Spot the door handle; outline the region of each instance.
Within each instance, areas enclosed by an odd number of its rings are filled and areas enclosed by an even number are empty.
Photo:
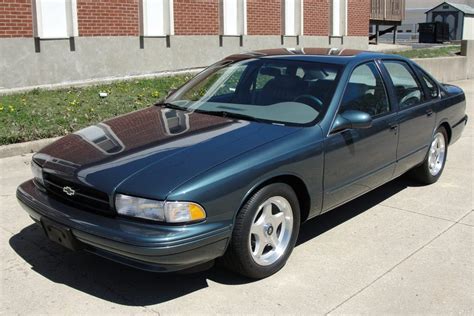
[[[433,114],[433,110],[431,109],[427,109],[426,112],[426,114],[428,117],[432,115]]]
[[[396,132],[398,130],[399,124],[396,123],[393,123],[389,124],[390,131],[391,130]]]

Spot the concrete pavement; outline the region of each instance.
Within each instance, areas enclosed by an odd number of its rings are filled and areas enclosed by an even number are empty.
[[[474,80],[455,83],[464,88],[468,96],[468,110],[471,120],[460,140],[449,149],[447,165],[439,182],[430,186],[419,186],[403,178],[395,180],[348,204],[311,221],[302,227],[297,246],[284,269],[274,276],[261,281],[249,282],[219,267],[200,273],[188,275],[177,274],[159,275],[132,269],[83,252],[76,253],[66,250],[47,240],[16,202],[15,191],[17,185],[30,177],[29,163],[31,155],[0,159],[0,313],[5,314],[206,314],[210,313],[297,314],[474,314],[473,259],[474,224],[473,203],[473,158]]]

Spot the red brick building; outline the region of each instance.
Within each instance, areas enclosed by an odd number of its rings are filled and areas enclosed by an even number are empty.
[[[0,77],[0,89],[75,81],[97,78],[133,75],[204,66],[237,51],[277,47],[316,46],[345,46],[353,48],[366,48],[369,25],[370,0],[47,0],[0,0],[0,61],[0,67],[13,67],[0,70],[10,75]]]

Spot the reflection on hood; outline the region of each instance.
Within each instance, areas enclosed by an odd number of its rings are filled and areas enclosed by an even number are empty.
[[[165,108],[151,107],[146,109],[120,116],[96,125],[85,128],[58,140],[53,146],[49,146],[42,150],[35,158],[40,160],[54,157],[59,165],[74,167],[80,165],[89,164],[106,159],[116,159],[121,156],[132,151],[143,150],[167,142],[172,142],[184,136],[189,136],[221,128],[227,125],[236,124],[232,120],[220,117],[204,115]]]

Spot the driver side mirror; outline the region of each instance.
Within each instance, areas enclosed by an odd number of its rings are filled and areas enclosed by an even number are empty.
[[[347,129],[363,128],[367,128],[371,127],[372,123],[372,119],[371,115],[365,112],[354,110],[349,110],[337,115],[334,123],[331,132],[336,132]]]

